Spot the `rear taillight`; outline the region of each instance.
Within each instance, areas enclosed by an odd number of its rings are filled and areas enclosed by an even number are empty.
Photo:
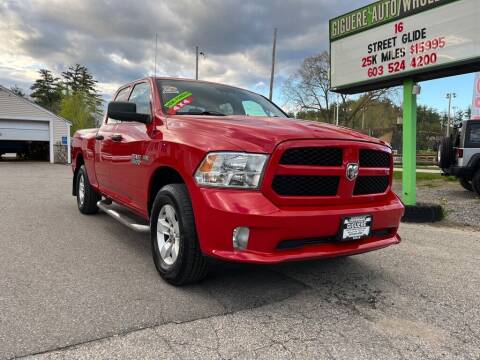
[[[464,150],[462,149],[457,148],[456,151],[456,158],[463,158],[464,152]]]

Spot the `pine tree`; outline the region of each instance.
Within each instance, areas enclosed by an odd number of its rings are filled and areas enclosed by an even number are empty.
[[[72,131],[95,126],[95,117],[102,113],[102,100],[96,88],[98,82],[94,79],[93,75],[89,72],[87,67],[79,64],[75,64],[62,73],[64,90],[64,95],[61,104],[61,108],[60,115],[73,123]]]
[[[96,86],[97,82],[89,72],[87,67],[83,66],[79,64],[75,64],[74,66],[70,66],[66,71],[62,72],[63,82],[66,89],[71,93],[82,92],[90,96],[91,95],[97,94]]]
[[[67,95],[74,95],[80,93],[85,97],[85,102],[94,113],[98,114],[101,112],[102,100],[96,88],[98,81],[94,79],[92,74],[89,72],[87,67],[76,63],[74,66],[70,66],[66,71],[62,72],[63,82]]]
[[[31,87],[32,92],[30,96],[33,98],[36,103],[45,108],[53,112],[58,112],[60,100],[62,95],[61,90],[61,86],[59,82],[59,78],[54,77],[50,71],[46,69],[40,69],[39,72],[40,76]]]

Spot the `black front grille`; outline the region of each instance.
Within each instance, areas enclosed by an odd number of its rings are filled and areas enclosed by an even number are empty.
[[[389,153],[383,151],[369,150],[364,149],[360,151],[360,159],[359,164],[361,167],[380,168],[390,168],[390,163],[391,157]]]
[[[361,176],[357,178],[354,190],[354,195],[359,195],[378,194],[383,193],[387,190],[389,182],[389,176]]]
[[[319,166],[341,166],[342,164],[343,152],[341,148],[332,148],[312,147],[307,148],[294,148],[286,150],[281,159],[279,164],[286,165],[296,165]]]
[[[272,186],[274,191],[279,195],[284,196],[334,196],[337,194],[340,178],[336,176],[301,176],[279,175],[274,178]]]

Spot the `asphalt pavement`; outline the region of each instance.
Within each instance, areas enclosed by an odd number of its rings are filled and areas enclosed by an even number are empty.
[[[29,356],[35,359],[55,359],[246,358],[307,358],[366,359],[439,358],[480,359],[480,232],[455,228],[406,225],[401,227],[402,245],[345,259],[287,264],[267,267],[217,264],[202,284],[180,288],[171,287],[159,278],[152,262],[148,236],[135,233],[103,214],[84,216],[79,213],[71,193],[71,171],[68,167],[43,163],[0,162],[0,359]]]

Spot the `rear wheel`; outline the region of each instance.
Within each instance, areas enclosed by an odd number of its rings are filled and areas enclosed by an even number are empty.
[[[164,187],[158,192],[153,205],[151,219],[151,240],[153,259],[156,267],[161,277],[168,282],[177,286],[200,281],[207,275],[207,261],[201,252],[196,232],[193,210],[187,188],[182,184],[172,184]]]
[[[480,169],[478,170],[477,170],[473,177],[472,181],[472,185],[473,189],[476,193],[476,194],[480,196]]]
[[[101,196],[94,190],[90,184],[86,170],[85,166],[83,164],[79,170],[77,174],[76,184],[77,204],[79,209],[81,213],[86,214],[93,214],[98,212],[97,202],[101,199]]]
[[[473,189],[472,182],[469,180],[465,178],[459,178],[459,182],[460,184],[465,190],[470,191],[474,191]]]

